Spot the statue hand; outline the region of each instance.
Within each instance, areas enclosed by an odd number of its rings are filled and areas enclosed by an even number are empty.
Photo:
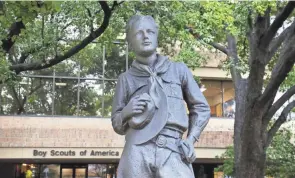
[[[131,118],[137,114],[143,113],[144,109],[147,104],[146,100],[147,101],[151,100],[150,99],[145,97],[141,97],[144,95],[138,95],[130,100],[127,105],[126,105],[122,111],[123,115],[123,122],[125,122],[129,120]]]
[[[192,140],[188,139],[184,140],[182,140],[180,141],[180,145],[179,145],[184,155],[184,159],[189,163],[193,163],[196,158],[194,147],[194,144]]]

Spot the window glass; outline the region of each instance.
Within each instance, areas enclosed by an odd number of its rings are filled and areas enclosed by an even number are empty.
[[[117,166],[117,164],[89,164],[88,167],[88,178],[116,178]]]
[[[81,80],[80,86],[79,101],[79,113],[77,113],[77,115],[82,116],[102,116],[101,110],[103,103],[102,105],[103,98],[102,100],[103,92],[103,82],[100,80]]]
[[[230,81],[224,81],[222,82],[223,90],[223,107],[224,117],[230,118],[234,118],[235,114],[235,99],[234,101],[235,93],[233,83]]]
[[[60,165],[56,164],[42,164],[40,167],[40,178],[60,178]]]
[[[106,177],[107,169],[107,164],[89,164],[88,167],[88,178],[108,178]]]
[[[52,89],[52,80],[45,78],[34,78],[22,77],[19,82],[18,80],[14,85],[4,84],[0,86],[0,114],[12,115],[15,114],[19,115],[20,114],[25,114],[46,115],[51,114],[51,105],[52,97],[51,99]]]
[[[117,165],[113,164],[108,164],[107,167],[107,178],[116,178],[117,170]]]
[[[54,104],[54,115],[75,115],[75,114],[77,110],[77,100],[78,84],[78,80],[76,79],[66,79],[56,78],[55,81],[55,85]]]
[[[53,90],[53,80],[49,78],[29,78],[31,79],[27,83],[23,82],[23,87],[27,87],[26,100],[24,113],[30,115],[51,115],[52,113]]]
[[[86,168],[75,168],[75,178],[86,178]]]
[[[38,178],[39,176],[39,166],[36,164],[28,164],[25,163],[21,164],[17,164],[16,167],[16,178],[24,178],[28,177],[33,178]]]
[[[62,178],[73,178],[74,173],[72,168],[62,168]]]
[[[103,116],[106,117],[111,117],[112,105],[114,94],[115,93],[116,81],[105,81],[104,97],[104,101]]]
[[[118,44],[116,45],[106,46],[105,68],[105,70],[104,77],[108,79],[117,79],[120,74],[126,71],[126,45],[124,44]],[[131,62],[130,58],[127,62]]]
[[[3,115],[8,115],[13,114],[14,110],[13,108],[14,104],[13,103],[15,99],[12,97],[10,93],[11,89],[6,85],[2,84],[1,86],[0,84],[0,113],[1,115],[5,114]]]
[[[206,98],[208,103],[210,106],[211,113],[211,117],[222,117],[222,94],[221,81],[211,81],[205,80],[200,83],[202,83],[200,88]]]
[[[223,117],[234,118],[235,108],[234,94],[234,90],[233,83],[230,81],[226,81],[206,80],[202,80],[200,85],[200,89],[203,93],[207,100],[210,107],[211,113],[211,117]]]

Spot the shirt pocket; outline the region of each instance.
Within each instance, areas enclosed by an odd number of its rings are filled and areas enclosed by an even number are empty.
[[[175,80],[167,81],[164,80],[164,89],[167,96],[168,104],[170,112],[175,113],[173,112],[178,112],[181,110],[183,110],[184,104],[183,96],[182,91],[181,83]]]
[[[175,80],[163,80],[164,82],[164,89],[167,96],[168,97],[177,98],[175,99],[183,100],[183,96],[181,84],[179,81]]]

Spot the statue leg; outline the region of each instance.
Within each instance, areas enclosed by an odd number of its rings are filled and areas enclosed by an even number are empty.
[[[138,145],[129,145],[126,143],[124,150],[119,163],[118,170],[118,174],[117,178],[154,178],[155,173],[153,169],[154,164],[155,152],[155,146],[153,143],[149,142],[144,144]]]
[[[157,173],[156,178],[193,178],[195,177],[193,172],[192,165],[188,163],[185,161],[183,161],[180,154],[173,151],[163,166],[159,168],[158,172]]]

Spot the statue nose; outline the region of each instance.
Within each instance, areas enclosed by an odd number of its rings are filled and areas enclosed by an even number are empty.
[[[143,34],[144,39],[148,39],[148,35],[147,32],[144,31]]]

